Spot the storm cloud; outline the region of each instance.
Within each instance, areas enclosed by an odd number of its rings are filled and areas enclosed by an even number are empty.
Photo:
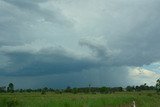
[[[107,85],[114,86],[132,84],[138,84],[146,82],[149,84],[154,85],[154,81],[160,76],[156,66],[155,70],[150,66],[155,63],[160,67],[160,49],[159,51],[160,43],[160,17],[159,13],[160,7],[160,2],[156,0],[129,0],[131,1],[123,0],[101,0],[97,2],[96,0],[83,0],[79,1],[67,0],[63,1],[59,0],[36,0],[32,1],[12,0],[0,0],[0,70],[1,80],[5,83],[8,81],[12,81],[16,83],[23,78],[26,79],[22,81],[28,81],[27,78],[31,78],[35,81],[29,87],[34,85],[38,87],[42,84],[46,84],[52,87],[51,82],[54,82],[56,87],[64,87],[64,84],[70,84],[74,86],[83,86],[92,83],[98,86]],[[20,88],[25,86],[19,85]],[[8,78],[5,80],[2,78]]]

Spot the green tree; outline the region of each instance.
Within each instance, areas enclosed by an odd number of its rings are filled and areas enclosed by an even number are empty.
[[[9,92],[13,93],[14,91],[14,84],[13,83],[9,83],[9,84],[7,88],[7,92]]]
[[[156,82],[156,88],[157,92],[160,92],[160,77]]]
[[[127,85],[126,90],[130,92],[135,90],[134,86],[128,86]]]
[[[106,87],[101,87],[100,89],[100,93],[105,93],[107,89]]]
[[[78,92],[78,88],[73,88],[72,91],[72,93],[77,94]]]
[[[65,90],[65,92],[70,93],[72,90],[70,86],[68,86]]]
[[[6,92],[6,88],[7,87],[3,86],[1,87],[0,88],[0,94],[2,92]]]

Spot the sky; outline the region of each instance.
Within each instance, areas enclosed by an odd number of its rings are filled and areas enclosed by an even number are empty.
[[[64,88],[68,86],[75,87],[85,87],[90,84],[95,87],[99,86],[108,86],[112,87],[132,85],[140,85],[146,83],[149,85],[155,85],[156,80],[160,77],[160,13],[159,15],[160,7],[160,0],[81,0],[0,0],[0,85],[6,85],[11,82],[14,83],[16,88],[38,88],[43,87],[60,88]]]

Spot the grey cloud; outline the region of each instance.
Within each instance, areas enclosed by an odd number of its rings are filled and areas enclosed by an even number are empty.
[[[66,88],[67,86],[76,87],[87,87],[90,83],[92,87],[103,86],[111,86],[111,87],[115,86],[119,86],[134,85],[133,83],[132,85],[132,80],[127,76],[125,75],[128,75],[128,72],[126,68],[124,67],[115,67],[110,68],[104,67],[99,67],[101,68],[96,69],[98,68],[87,70],[86,70],[79,72],[71,72],[60,74],[53,74],[55,75],[49,74],[51,75],[35,76],[13,76],[14,77],[7,76],[9,77],[5,79],[4,80],[5,76],[0,76],[1,77],[0,80],[3,80],[2,84],[8,84],[7,81],[10,81],[14,83],[17,89],[18,88],[22,88],[20,87],[29,88],[45,87],[60,88]],[[140,82],[139,80],[139,84],[141,84],[144,82]],[[118,76],[116,75],[119,74]]]
[[[32,11],[37,10],[41,9],[40,8],[38,4],[38,3],[42,3],[50,1],[51,0],[33,0],[35,1],[31,0],[33,1],[29,0],[27,1],[17,0],[2,0],[10,4],[12,4],[20,8],[21,9],[27,9]]]
[[[72,27],[72,22],[67,19],[61,12],[61,11],[53,7],[53,9],[51,10],[44,8],[43,8],[37,3],[41,3],[48,2],[43,0],[37,1],[31,1],[11,0],[2,0],[0,5],[0,46],[11,45],[22,45],[37,40],[37,36],[39,40],[40,39],[45,39],[44,36],[44,35],[48,37],[58,36],[60,35],[59,33],[63,31],[64,32],[71,32],[67,30]]]
[[[61,14],[59,10],[55,8],[55,10],[52,10],[52,11],[48,9],[42,8],[41,7],[38,3],[48,2],[50,0],[43,1],[45,0],[35,1],[30,1],[14,0],[3,0],[6,2],[12,4],[16,6],[23,11],[26,12],[33,13],[31,14],[38,15],[40,17],[44,18],[45,21],[47,21],[59,24],[59,23],[62,24],[62,23],[65,24],[62,22],[66,22],[68,21],[64,19],[66,18],[62,18],[65,17]],[[70,23],[69,21],[68,24]],[[59,12],[57,12],[58,10]]]
[[[101,57],[105,59],[107,58],[104,58],[108,56],[107,50],[108,51],[105,46],[98,44],[93,43],[87,40],[83,39],[84,40],[80,40],[79,43],[81,46],[86,46],[90,49],[92,49],[90,50],[94,53],[92,54],[95,54],[96,57],[101,58]]]
[[[28,1],[16,0],[4,0],[4,1],[19,7],[23,9],[23,8],[27,9],[31,9],[31,11],[34,7],[35,9],[38,8],[38,4],[37,6],[36,2],[32,1]]]
[[[4,54],[9,58],[9,65],[2,69],[1,70],[1,75],[12,76],[35,76],[44,75],[55,74],[59,74],[71,72],[79,72],[88,69],[96,67],[100,65],[95,60],[84,58],[78,58],[68,55],[67,54],[65,51],[61,50],[62,51],[56,50],[48,50],[48,49],[44,51],[40,51],[34,54],[35,53],[23,52],[9,52]]]
[[[111,1],[101,0],[98,2],[95,0],[82,0],[77,3],[76,1],[69,0],[69,2],[63,1],[53,1],[37,0],[33,1],[11,0],[2,0],[0,6],[0,29],[0,57],[4,57],[1,61],[4,65],[0,67],[1,75],[13,77],[15,76],[20,78],[21,76],[26,77],[43,76],[44,74],[47,79],[47,75],[59,75],[57,78],[60,78],[60,75],[65,77],[64,75],[71,74],[67,78],[74,76],[78,78],[78,75],[85,76],[86,74],[89,78],[84,80],[89,82],[98,74],[102,73],[100,77],[105,78],[103,74],[105,75],[111,85],[114,81],[110,76],[116,79],[116,75],[120,75],[120,77],[117,81],[124,79],[122,83],[126,83],[129,79],[126,67],[137,67],[160,61],[160,53],[159,49],[160,45],[160,32],[159,27],[160,29],[159,9],[160,11],[159,1],[155,0],[132,0],[128,1],[124,0],[117,0]],[[48,48],[46,50],[42,50],[35,52],[14,50],[16,51],[6,51],[2,52],[1,49],[4,46],[22,46],[38,40],[42,41],[42,42],[30,45],[36,48],[37,44],[43,47],[41,43],[45,40],[53,45],[58,44],[70,49],[74,52],[87,54],[89,57],[74,56],[72,51],[70,55],[63,50],[61,51]],[[97,38],[99,36],[104,36],[102,40],[95,42],[89,39],[93,37]],[[54,4],[52,8],[43,7],[43,3],[47,4],[48,3]],[[89,36],[87,40],[79,40],[85,36]],[[103,83],[103,79],[99,80],[97,78],[98,84]],[[95,72],[94,77],[88,76]],[[69,82],[76,79],[66,79]],[[80,83],[80,78],[75,84]],[[78,73],[73,76],[72,73]],[[54,81],[60,80],[59,79],[55,79]],[[65,82],[65,79],[60,82]],[[85,50],[83,46],[87,47]],[[92,60],[88,57],[94,58]],[[103,41],[104,38],[107,41]],[[81,83],[84,84],[84,81]]]
[[[122,1],[124,0],[117,2],[118,1],[113,1],[114,6],[113,4],[112,8],[115,7],[113,14],[117,15],[117,17],[111,17],[106,11],[106,16],[104,14],[104,17],[106,21],[102,21],[102,26],[105,25],[106,31],[103,31],[104,37],[107,41],[106,44],[108,45],[100,46],[91,43],[87,41],[83,41],[83,44],[88,46],[91,50],[96,50],[97,55],[98,53],[100,58],[101,57],[106,60],[106,64],[110,65],[111,66],[142,66],[145,64],[150,64],[154,62],[158,62],[160,59],[160,55],[157,53],[160,53],[159,49],[160,45],[160,32],[159,27],[160,29],[159,9],[160,11],[159,5],[159,1],[154,0],[152,1],[142,1],[140,2],[135,0],[133,1]],[[107,16],[108,17],[114,18],[112,19],[108,19],[110,21],[107,21]],[[94,30],[93,33],[97,33]],[[120,8],[117,10],[118,6]],[[108,53],[108,48],[110,49]],[[110,32],[112,33],[107,33]]]
[[[121,38],[115,41],[116,43],[112,45],[113,49],[118,49],[121,51],[118,56],[115,57],[116,60],[120,60],[122,64],[126,64],[125,63],[132,66],[143,66],[144,64],[148,64],[159,61],[160,59],[159,51],[160,43],[159,44],[160,36],[159,37],[160,33],[159,29],[160,20],[158,19],[156,19],[160,16],[158,14],[155,19],[147,21],[147,22],[145,21],[139,25],[136,26],[124,35],[128,35],[124,38]],[[120,41],[122,42],[119,42]]]

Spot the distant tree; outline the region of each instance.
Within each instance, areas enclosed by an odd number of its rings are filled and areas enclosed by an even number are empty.
[[[33,91],[30,87],[29,89],[26,89],[26,92],[31,93]]]
[[[155,86],[150,86],[149,89],[151,90],[155,90],[156,89]]]
[[[73,88],[72,91],[72,93],[77,94],[78,92],[78,88]]]
[[[106,87],[101,87],[100,89],[100,93],[106,93],[107,89]]]
[[[45,93],[49,90],[48,89],[47,87],[44,87],[41,92],[41,94],[47,94]]]
[[[42,90],[43,89],[39,88],[34,91],[36,92],[41,92]]]
[[[7,92],[9,92],[13,93],[14,91],[14,84],[13,83],[9,83],[9,84],[7,88]]]
[[[160,80],[159,78],[156,82],[156,89],[159,94],[160,91]]]
[[[48,91],[53,92],[54,92],[54,89],[50,88],[49,87]]]
[[[137,91],[141,91],[141,90],[140,86],[136,86],[135,89]]]
[[[134,86],[128,86],[127,85],[126,90],[130,92],[135,90]]]
[[[56,89],[55,92],[57,94],[62,94],[62,90],[60,90]]]
[[[72,90],[70,86],[67,86],[66,90],[65,88],[65,92],[71,92]]]
[[[48,88],[46,87],[44,87],[43,90],[48,91]]]
[[[149,90],[149,85],[148,87],[146,83],[142,85],[141,84],[139,88],[141,89],[139,90]]]
[[[123,88],[121,87],[114,87],[110,89],[113,91],[111,92],[122,92],[123,90]]]
[[[19,92],[22,93],[23,91],[23,89],[20,89]]]
[[[91,85],[90,83],[88,89],[89,87],[89,94],[91,91]]]
[[[6,88],[7,87],[3,86],[1,87],[0,88],[0,94],[2,92],[6,92]]]

